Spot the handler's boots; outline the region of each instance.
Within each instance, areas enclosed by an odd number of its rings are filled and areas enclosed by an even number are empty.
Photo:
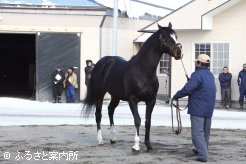
[[[58,96],[58,103],[61,103],[61,96]]]
[[[243,109],[243,104],[240,103],[240,109]]]

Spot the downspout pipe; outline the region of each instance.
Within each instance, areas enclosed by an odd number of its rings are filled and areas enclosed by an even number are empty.
[[[117,28],[118,22],[118,0],[114,0],[114,7],[113,22],[113,30],[112,35],[113,33],[112,42],[112,56],[116,56],[117,54],[117,30],[118,26]]]
[[[99,28],[99,49],[100,53],[99,51],[100,55],[99,53],[100,56],[98,57],[102,58],[103,57],[102,50],[102,31],[103,33],[102,28],[103,27],[106,17],[108,16],[104,15],[101,21]]]

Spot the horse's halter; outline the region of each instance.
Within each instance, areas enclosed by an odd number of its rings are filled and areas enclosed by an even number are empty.
[[[169,48],[171,52],[172,51],[174,51],[172,50],[176,47],[180,47],[181,50],[182,48],[182,47],[181,43],[176,43],[171,45],[170,43],[166,42],[165,41],[162,36],[162,34],[160,34],[159,38],[161,43],[160,45],[160,49],[162,53],[163,52],[163,48],[161,47],[165,46]],[[182,55],[181,58],[183,57]]]

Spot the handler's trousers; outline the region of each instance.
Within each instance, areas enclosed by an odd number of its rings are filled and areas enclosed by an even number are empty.
[[[211,123],[211,118],[210,118],[195,116],[190,115],[191,124],[191,128],[192,142],[194,146],[198,152],[198,159],[203,160],[207,160],[208,156],[208,149],[210,133]]]

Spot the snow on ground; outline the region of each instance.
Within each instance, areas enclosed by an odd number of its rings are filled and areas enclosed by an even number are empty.
[[[78,103],[72,104],[60,103],[62,104],[55,104],[48,102],[42,102],[34,101],[12,98],[0,98],[0,126],[23,125],[61,125],[65,124],[70,125],[77,125],[82,124],[86,125],[91,124],[96,125],[94,115],[87,119],[81,116],[82,104]],[[212,128],[229,129],[246,129],[246,112],[231,110],[221,110],[215,109],[212,124]],[[171,110],[170,106],[161,101],[158,101],[154,109],[152,116],[152,126],[171,126]],[[119,106],[116,108],[114,117],[115,125],[134,125],[133,117],[130,111],[128,104],[122,101]],[[108,101],[106,101],[103,106],[102,121],[102,125],[109,125],[109,120],[107,110]],[[181,112],[182,123],[183,127],[190,127],[190,122],[189,117],[186,110]],[[140,125],[144,126],[145,118],[145,106],[142,102],[139,105],[139,112],[142,120]]]

